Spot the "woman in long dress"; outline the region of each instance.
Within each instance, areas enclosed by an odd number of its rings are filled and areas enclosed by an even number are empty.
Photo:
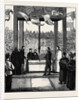
[[[56,58],[56,72],[60,72],[60,68],[59,64],[60,60],[62,57],[62,51],[61,51],[59,46],[57,47]]]

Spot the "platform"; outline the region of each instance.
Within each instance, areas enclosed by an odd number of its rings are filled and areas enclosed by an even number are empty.
[[[63,85],[59,84],[59,73],[51,73],[51,75],[43,76],[43,73],[27,73],[29,74],[18,75],[14,75],[12,79],[12,85],[11,92],[16,92],[14,91],[19,92],[23,92],[21,91],[25,92],[30,91],[32,92],[35,91],[33,92],[38,91],[68,91],[69,90],[66,86],[66,84],[61,84]]]

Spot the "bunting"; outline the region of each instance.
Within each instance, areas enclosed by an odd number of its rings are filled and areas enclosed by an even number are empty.
[[[41,24],[39,20],[40,19],[31,19],[31,22],[36,25],[41,26],[45,25],[43,24]]]
[[[41,16],[43,17],[45,22],[46,22],[46,24],[50,25],[54,25],[53,21],[50,19],[50,15],[48,14],[44,15]]]
[[[29,18],[30,17],[26,14],[20,11],[18,13],[26,20],[26,24],[27,22]]]
[[[52,10],[51,14],[54,16],[63,16],[63,13],[60,12],[55,10]]]
[[[6,9],[8,10],[5,10],[5,21],[9,21],[10,19],[10,13],[14,14],[12,13],[14,12],[10,9]]]

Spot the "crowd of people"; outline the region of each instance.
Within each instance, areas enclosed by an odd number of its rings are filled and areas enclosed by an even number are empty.
[[[13,74],[17,75],[18,74],[23,74],[24,72],[24,60],[26,60],[26,66],[29,66],[28,65],[28,61],[31,60],[38,60],[40,59],[36,49],[35,48],[34,52],[32,52],[32,48],[30,48],[28,54],[27,52],[27,57],[24,56],[24,46],[22,46],[21,50],[18,50],[16,47],[10,56],[8,52],[8,54],[6,54],[5,59],[5,83],[6,91],[9,91],[11,87],[12,77]],[[61,52],[58,54],[60,55],[58,55],[60,59],[58,60],[59,59],[54,59],[56,63],[57,64],[58,64],[56,68],[56,72],[60,71],[59,72],[59,82],[60,80],[59,84],[63,84],[62,83],[66,84],[67,88],[71,89],[69,90],[74,90],[75,88],[75,82],[76,78],[75,80],[76,76],[75,78],[76,74],[75,76],[76,72],[75,74],[76,70],[76,54],[74,53],[70,53],[68,57],[67,56],[66,52],[63,52],[62,54],[62,58],[61,56]],[[44,75],[50,75],[51,73],[51,60],[53,60],[52,58],[52,54],[50,49],[48,46],[47,51],[45,57],[44,57],[46,60]],[[27,68],[26,70],[27,73],[29,69],[28,68],[28,67],[26,67]],[[58,48],[57,52],[61,50]],[[59,64],[59,68],[58,66]]]
[[[60,60],[59,65],[60,65],[60,69],[59,80],[61,85],[62,83],[66,84],[67,88],[71,89],[69,90],[74,90],[75,88],[76,83],[75,85],[76,79],[76,61],[75,57],[76,59],[76,54],[75,53],[71,53],[70,52],[69,57],[67,57],[65,52],[63,52],[62,57]]]
[[[62,83],[66,84],[67,88],[71,89],[69,90],[74,90],[75,88],[76,83],[75,85],[76,77],[76,53],[74,53],[70,52],[68,57],[66,53],[67,52],[62,52],[64,53],[61,52],[60,48],[61,47],[57,47],[56,59],[54,59],[56,63],[56,67],[55,70],[57,72],[59,72],[59,82],[60,80],[59,84],[64,84]],[[46,63],[44,75],[50,75],[51,73],[51,64],[52,54],[50,49],[48,46],[46,56],[45,55],[46,60]],[[62,55],[61,57],[61,53],[62,53]]]
[[[16,47],[15,50],[12,52],[10,60],[11,60],[11,61],[15,67],[16,68],[14,72],[14,74],[23,74],[24,72],[24,67],[23,69],[24,65],[24,61],[26,61],[26,66],[28,65],[28,60],[38,60],[39,58],[36,48],[33,53],[32,48],[29,48],[29,53],[28,51],[27,56],[25,56],[24,51],[24,46],[22,46],[22,47],[19,51]],[[28,67],[26,67],[26,68],[27,68]],[[27,70],[28,72],[28,69]]]
[[[24,52],[24,46],[22,46],[22,47],[19,51],[16,47],[11,54],[11,56],[8,52],[5,56],[5,91],[9,91],[11,88],[12,79],[12,75],[17,75],[25,73],[24,72],[24,60],[26,60],[26,69],[27,67],[26,72],[28,72],[28,60],[38,60],[39,58],[36,48],[34,51],[35,52],[32,52],[32,48],[30,48],[28,53],[27,56],[28,57],[25,57]]]

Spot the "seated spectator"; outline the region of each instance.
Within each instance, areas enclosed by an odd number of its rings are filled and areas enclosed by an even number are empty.
[[[38,60],[39,58],[36,48],[34,51],[34,60]]]
[[[32,53],[32,49],[30,47],[29,52],[27,55],[27,59],[29,60],[33,60],[34,58],[34,54]]]

